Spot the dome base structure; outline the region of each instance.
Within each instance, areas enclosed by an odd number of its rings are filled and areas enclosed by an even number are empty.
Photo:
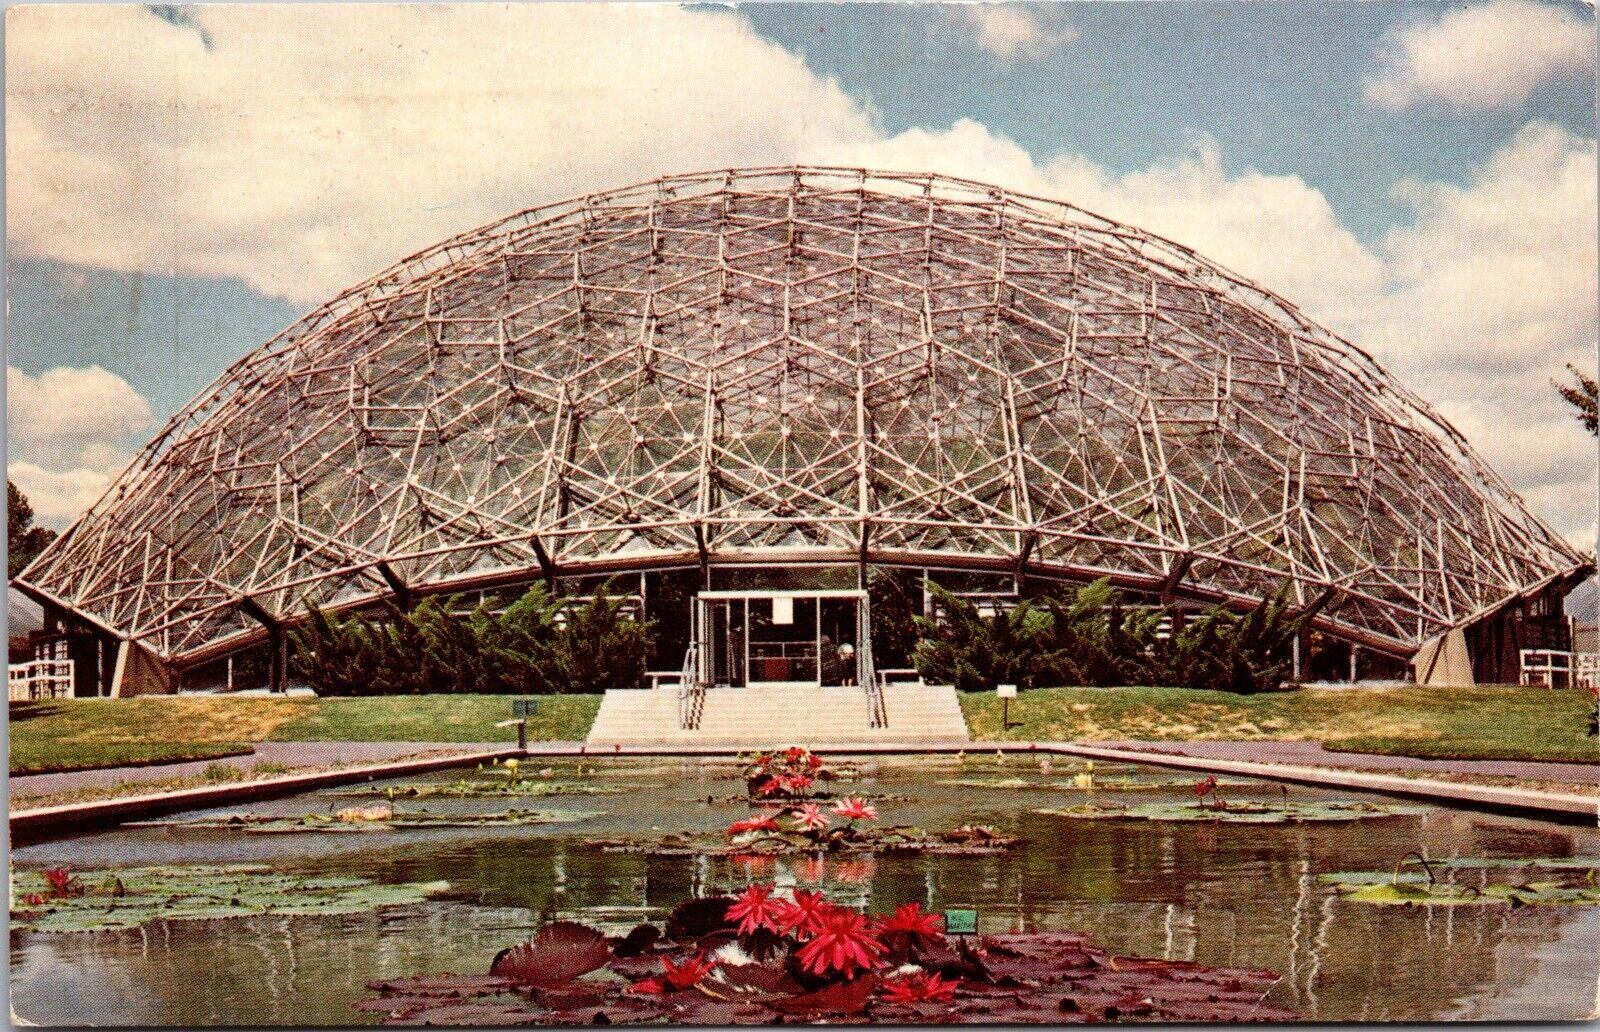
[[[768,568],[832,570],[857,589],[885,570],[992,581],[1002,596],[1033,580],[1110,581],[1154,599],[1246,609],[1277,598],[1309,617],[1306,666],[1375,658],[1394,666],[1458,631],[1477,680],[1512,680],[1518,649],[1561,647],[1560,598],[1592,564],[1536,518],[1452,427],[1356,346],[1308,320],[1288,302],[1171,242],[1068,205],[945,176],[786,166],[687,174],[535,208],[438,244],[335,298],[235,365],[168,423],[92,509],[26,569],[17,587],[46,605],[58,630],[136,646],[176,684],[246,650],[263,652],[269,681],[283,682],[286,632],[312,608],[345,611],[438,594],[684,571],[695,594]]]

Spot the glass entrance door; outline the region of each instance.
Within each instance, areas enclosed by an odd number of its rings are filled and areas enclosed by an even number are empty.
[[[787,595],[774,595],[748,599],[748,677],[750,683],[820,684],[818,661],[818,598]]]
[[[838,589],[798,590],[705,591],[695,598],[694,631],[700,658],[695,664],[702,682],[708,686],[739,687],[758,684],[800,686],[855,686],[870,681],[870,651],[864,640],[867,608],[865,592]]]

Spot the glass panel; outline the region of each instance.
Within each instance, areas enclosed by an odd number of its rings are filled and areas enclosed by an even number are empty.
[[[853,589],[858,586],[858,568],[851,563],[821,566],[711,567],[712,586],[716,590],[766,590]]]
[[[707,614],[710,622],[709,633],[713,657],[713,685],[743,686],[746,682],[745,673],[745,608],[742,601],[713,600],[707,603]]]
[[[792,606],[792,623],[776,623],[773,618],[774,599],[755,598],[749,600],[749,677],[751,682],[818,682],[817,653],[817,600],[813,598],[786,599]]]
[[[837,599],[821,599],[820,677],[824,686],[852,685],[857,683],[856,652],[859,646],[857,624],[857,600],[847,598]]]

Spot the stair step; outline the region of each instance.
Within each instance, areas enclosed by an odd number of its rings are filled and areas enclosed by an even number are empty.
[[[891,685],[883,691],[888,728],[871,728],[867,696],[861,688],[773,687],[711,689],[705,695],[699,728],[687,732],[679,727],[679,702],[676,689],[608,690],[588,736],[589,743],[609,745],[684,744],[759,746],[803,744],[950,744],[970,741],[954,689],[948,686]]]

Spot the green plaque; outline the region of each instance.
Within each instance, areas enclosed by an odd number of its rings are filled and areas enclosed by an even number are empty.
[[[945,930],[946,934],[977,934],[977,911],[973,909],[948,909],[943,912]]]
[[[536,714],[538,706],[538,701],[531,699],[517,699],[513,701],[513,716],[521,718],[533,717]]]

